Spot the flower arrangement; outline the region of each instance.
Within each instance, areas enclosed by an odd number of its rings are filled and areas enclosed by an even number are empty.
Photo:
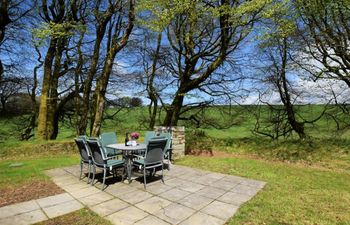
[[[133,140],[137,140],[140,136],[141,135],[137,132],[132,132],[130,135]]]

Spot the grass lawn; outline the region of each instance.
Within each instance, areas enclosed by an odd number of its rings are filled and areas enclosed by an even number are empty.
[[[255,122],[249,114],[245,118],[238,118],[242,123],[228,129],[221,130],[209,128],[203,128],[205,135],[198,138],[190,129],[196,130],[186,124],[186,146],[205,151],[214,149],[224,152],[225,157],[215,157],[187,156],[175,163],[184,165],[227,174],[242,176],[267,182],[265,188],[250,201],[243,205],[229,222],[229,224],[350,224],[350,130],[338,133],[333,132],[335,125],[326,120],[318,121],[315,126],[306,127],[306,131],[312,135],[311,141],[300,142],[294,138],[276,141],[254,136],[251,132]],[[0,119],[0,198],[5,195],[12,196],[8,189],[18,189],[22,195],[28,195],[26,191],[31,185],[44,183],[50,181],[43,171],[48,169],[78,164],[79,160],[78,152],[73,142],[74,130],[63,123],[60,128],[58,140],[46,142],[34,139],[27,142],[20,142],[12,119]],[[140,131],[142,135],[146,128],[138,123],[145,115],[145,109],[141,109],[122,112],[118,119],[113,121],[109,120],[104,123],[102,131],[116,131],[119,142],[123,140],[126,131]],[[66,221],[72,224],[106,224],[108,223],[88,210],[85,209],[41,224],[67,224]],[[312,118],[319,113],[321,107],[315,106],[309,108],[305,108],[306,116]],[[45,185],[37,188],[37,190],[44,190]],[[135,118],[131,122],[126,122],[129,118]],[[19,163],[14,168],[12,163]],[[210,109],[215,112],[215,108]]]
[[[60,167],[67,166],[79,163],[78,155],[60,155],[62,156],[48,157],[44,157],[42,156],[35,159],[20,159],[10,160],[0,160],[0,188],[11,186],[18,186],[26,182],[41,181],[46,180],[49,178],[44,174],[44,170]],[[18,164],[19,166],[13,166],[14,164]]]
[[[44,174],[44,170],[76,164],[79,162],[78,155],[70,155],[63,154],[59,155],[49,156],[40,155],[33,159],[29,159],[26,157],[19,157],[12,159],[0,160],[0,207],[16,203],[45,197],[65,192],[56,185]]]
[[[290,164],[279,162],[275,162],[258,159],[250,159],[243,157],[229,157],[225,158],[188,156],[178,162],[179,164],[216,172],[245,177],[266,181],[267,184],[263,190],[249,202],[243,205],[234,217],[230,220],[229,224],[350,224],[350,173],[339,171],[332,171],[322,168],[312,168],[299,164]]]

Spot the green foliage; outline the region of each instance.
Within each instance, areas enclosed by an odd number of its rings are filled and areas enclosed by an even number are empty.
[[[185,144],[186,149],[185,150],[186,154],[192,154],[196,155],[206,153],[212,155],[212,142],[211,138],[209,138],[204,130],[196,129],[194,130],[187,130],[186,133],[186,146]]]
[[[276,1],[264,10],[262,18],[263,18],[263,21],[258,39],[263,42],[261,47],[265,47],[270,45],[276,40],[287,37],[291,35],[295,34],[296,28],[296,22],[298,17],[295,8],[291,3],[291,1],[287,0],[283,0],[279,1]]]
[[[191,26],[191,31],[195,32],[195,25],[199,25],[202,23],[208,22],[207,26],[213,26],[210,23],[211,19],[220,17],[224,15],[227,16],[228,21],[232,26],[241,25],[246,25],[247,21],[249,21],[252,15],[259,13],[264,8],[271,4],[272,0],[262,0],[242,1],[242,3],[235,3],[231,5],[218,5],[215,2],[211,5],[199,0],[175,0],[177,1],[163,0],[159,1],[153,0],[141,0],[137,6],[137,10],[140,15],[139,22],[147,27],[159,32],[160,32],[172,22],[176,16],[183,15]]]
[[[50,38],[57,39],[67,38],[72,36],[76,34],[76,32],[80,32],[82,33],[86,31],[86,27],[83,24],[71,21],[62,22],[60,23],[56,23],[52,21],[48,22],[50,23],[46,23],[42,22],[37,28],[32,29],[32,33],[35,39],[36,39],[37,45],[42,45],[46,39]]]

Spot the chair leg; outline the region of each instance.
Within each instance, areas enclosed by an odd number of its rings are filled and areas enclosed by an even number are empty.
[[[146,168],[144,165],[144,189],[146,189]]]
[[[107,168],[104,167],[103,171],[104,169],[103,178],[102,189],[103,191],[105,189],[105,185],[106,173]]]
[[[88,168],[88,174],[87,179],[88,177],[87,181],[87,184],[89,184],[90,180],[91,167],[91,163],[89,161]]]
[[[80,181],[82,179],[83,165],[82,159],[80,162],[80,170],[81,168],[79,179]]]
[[[96,172],[96,167],[94,164],[93,169],[93,176],[91,184],[92,187],[94,185],[94,181]]]
[[[162,162],[162,172],[161,179],[164,184],[164,170],[163,172],[164,166]]]

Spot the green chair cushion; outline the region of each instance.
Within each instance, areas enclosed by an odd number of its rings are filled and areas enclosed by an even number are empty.
[[[123,165],[124,164],[124,160],[118,160],[110,159],[112,160],[107,160],[107,165],[108,167],[115,166]]]
[[[144,165],[144,159],[140,159],[138,160],[134,160],[134,163],[137,164]]]

